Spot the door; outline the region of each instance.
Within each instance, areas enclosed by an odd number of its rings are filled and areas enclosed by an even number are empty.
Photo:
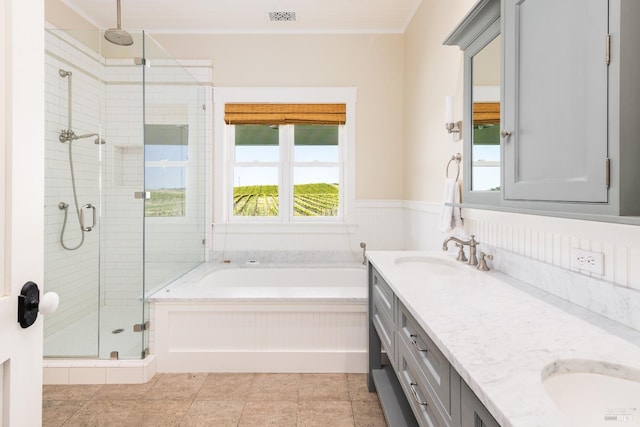
[[[0,5],[0,384],[0,427],[40,426],[42,418],[42,317],[38,316],[34,325],[23,330],[17,322],[18,295],[24,283],[30,281],[38,282],[42,296],[43,258],[43,218],[44,190],[43,182],[44,98],[43,31],[44,5],[42,0],[4,0]]]
[[[504,3],[503,25],[504,35],[504,78],[503,130],[512,133],[503,139],[504,159],[504,193],[506,199],[572,202],[607,203],[608,97],[607,35],[608,29],[608,0],[509,0]]]

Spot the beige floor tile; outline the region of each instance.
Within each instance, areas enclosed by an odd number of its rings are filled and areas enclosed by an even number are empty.
[[[298,409],[298,418],[297,427],[351,427],[355,426],[351,403],[347,401],[300,401]]]
[[[114,399],[119,400],[140,400],[145,399],[155,384],[155,382],[151,383],[139,384],[108,384],[101,388],[93,397],[94,400],[110,400]]]
[[[346,374],[301,374],[301,384],[299,390],[299,400],[333,401],[336,400],[349,401],[349,391]]]
[[[202,426],[229,427],[237,427],[244,407],[244,401],[217,401],[203,400],[201,401],[194,401],[180,425],[182,427]]]
[[[249,373],[210,373],[206,378],[202,386],[196,396],[196,400],[212,400],[219,401],[228,400],[232,401],[239,400],[246,400],[253,382],[255,374]]]
[[[91,400],[100,390],[104,385],[100,384],[98,385],[50,385],[43,388],[43,400]]]
[[[186,415],[192,403],[192,400],[145,400],[147,401],[138,402],[130,414],[127,420],[121,425],[128,426],[178,426]]]
[[[186,399],[193,400],[200,390],[207,376],[206,372],[203,374],[165,374],[157,380],[146,395],[144,399],[151,400],[179,400]]]
[[[347,378],[349,387],[350,399],[353,401],[378,401],[377,393],[373,392],[369,392],[367,386],[367,374],[347,374]]]
[[[260,373],[255,376],[248,398],[249,401],[289,401],[298,402],[298,391],[302,383],[302,374],[276,373]]]
[[[268,426],[281,427],[292,427],[297,425],[297,421],[298,403],[288,401],[284,402],[253,402],[246,402],[238,426],[243,427]]]
[[[115,426],[123,424],[129,419],[129,415],[137,405],[137,402],[129,400],[95,400],[88,402],[65,423],[63,427],[84,426]]]
[[[42,417],[43,427],[57,427],[61,426],[83,407],[88,402],[84,400],[44,400],[43,403]]]
[[[354,414],[355,424],[358,427],[387,427],[380,405],[378,401],[369,401],[367,402],[352,402],[353,414]]]

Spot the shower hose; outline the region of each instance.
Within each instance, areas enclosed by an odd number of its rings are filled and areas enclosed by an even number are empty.
[[[77,196],[74,168],[72,148],[73,140],[68,140],[68,155],[70,168],[70,172],[72,184],[73,195],[76,213],[81,234],[81,240],[75,247],[67,246],[64,242],[64,235],[67,223],[69,205],[64,202],[60,202],[58,206],[60,210],[64,210],[64,218],[59,240],[60,243],[63,248],[70,251],[76,250],[83,245],[85,237],[85,231],[80,220],[80,211]]]

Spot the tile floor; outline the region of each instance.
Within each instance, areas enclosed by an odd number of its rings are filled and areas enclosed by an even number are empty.
[[[43,389],[43,426],[50,426],[240,426],[307,426],[330,427],[353,426],[386,427],[376,393],[367,392],[366,374],[283,374],[205,373],[201,374],[158,374],[146,384],[132,385],[45,385]]]

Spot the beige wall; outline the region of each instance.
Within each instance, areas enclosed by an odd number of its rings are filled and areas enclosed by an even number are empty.
[[[183,59],[211,59],[214,67],[214,86],[313,86],[339,86],[358,87],[357,115],[356,176],[356,198],[361,199],[401,199],[403,195],[403,123],[402,119],[403,101],[402,69],[403,65],[403,35],[154,35],[153,37],[175,57]]]
[[[455,142],[444,128],[444,112],[445,96],[455,95],[455,120],[462,120],[462,77],[463,71],[462,52],[456,47],[442,45],[444,40],[475,2],[474,0],[452,0],[446,1],[424,0],[405,33],[404,100],[404,126],[405,142],[404,165],[404,199],[417,201],[440,202],[447,163],[453,154],[462,151],[462,142]]]

